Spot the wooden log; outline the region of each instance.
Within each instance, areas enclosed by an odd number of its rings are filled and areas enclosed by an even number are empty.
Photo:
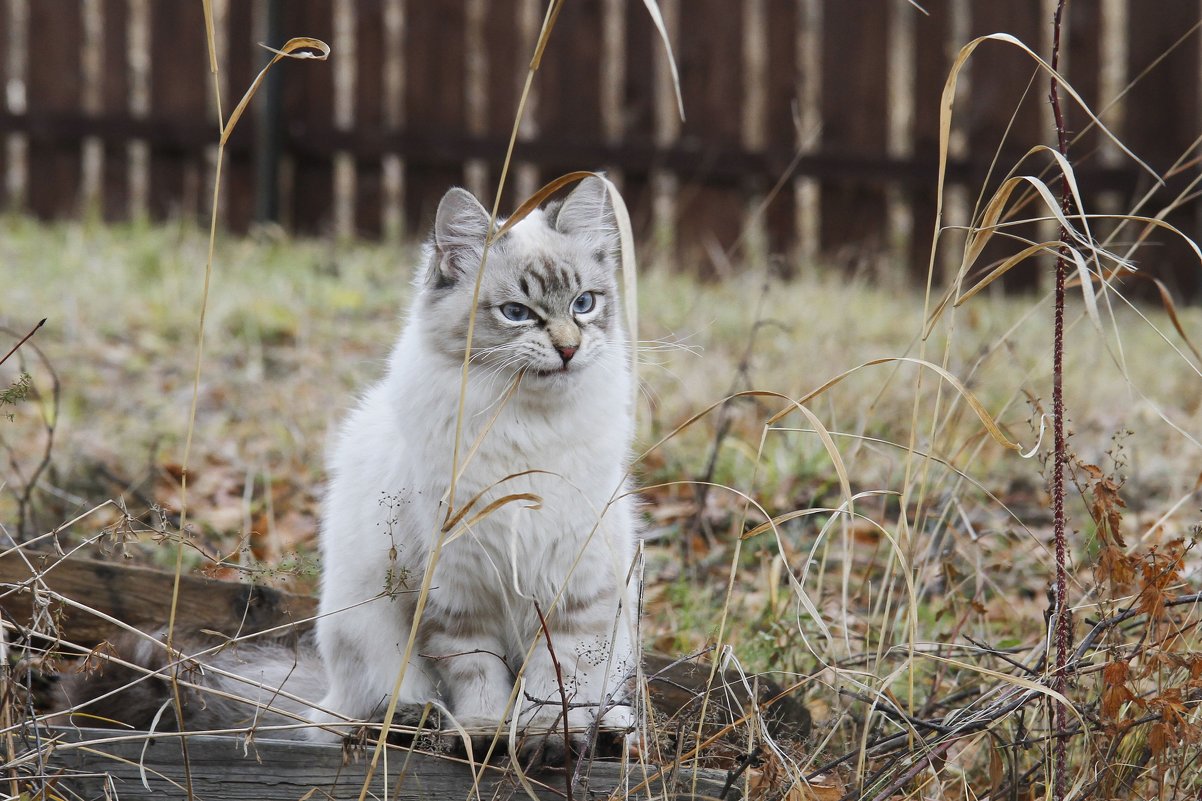
[[[194,797],[208,801],[292,801],[311,798],[339,800],[359,798],[371,760],[371,752],[346,762],[341,746],[262,739],[247,742],[241,737],[194,735],[186,737],[187,757]],[[111,781],[121,799],[183,799],[188,797],[179,735],[124,733],[115,738],[110,730],[58,729],[43,733],[43,759],[48,772],[58,776],[54,787],[59,795],[68,787],[81,797],[105,797],[105,783]],[[392,748],[373,774],[368,798],[459,801],[470,798],[527,797],[514,770],[500,764],[475,771],[480,774],[479,795],[474,787],[474,773],[464,760]],[[713,771],[674,770],[661,775],[660,769],[636,763],[594,762],[580,773],[587,780],[573,790],[574,799],[628,798],[633,799],[716,799],[722,797],[726,775]],[[550,768],[527,776],[538,799],[564,799],[567,774]],[[744,798],[742,780],[732,785],[726,797]],[[44,747],[49,736],[58,738],[53,750]]]
[[[26,628],[45,610],[56,621],[60,638],[89,648],[118,636],[124,629],[106,618],[118,620],[140,630],[152,632],[167,625],[174,581],[173,573],[146,567],[82,558],[62,559],[50,554],[10,551],[0,559],[0,606],[6,618]],[[260,586],[181,575],[177,617],[188,630],[207,629],[229,635],[252,633],[294,622],[306,621],[316,613],[315,599]],[[93,614],[56,599],[54,595],[74,600],[102,614]]]
[[[46,620],[56,621],[58,639],[88,648],[116,639],[124,630],[113,619],[150,633],[165,627],[169,615],[174,575],[163,570],[98,560],[11,551],[0,557],[0,611],[19,627],[44,629]],[[751,686],[772,736],[797,741],[809,735],[811,722],[807,707],[776,682],[760,676],[744,679],[734,670],[712,672],[709,662],[646,653],[643,664],[652,705],[665,724],[693,728],[706,696],[707,728],[711,733],[753,712]],[[264,587],[186,575],[180,577],[177,617],[180,632],[217,632],[230,637],[286,627],[299,634],[309,630],[316,608],[316,599]],[[59,596],[84,604],[98,615],[59,600]]]

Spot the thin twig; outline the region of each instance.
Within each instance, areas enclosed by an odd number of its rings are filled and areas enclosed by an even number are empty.
[[[548,653],[555,671],[557,684],[562,706],[562,722],[564,734],[564,748],[565,772],[568,777],[565,787],[567,801],[573,801],[573,782],[571,778],[574,774],[571,761],[571,742],[569,724],[569,704],[563,680],[561,665],[554,651],[551,635],[543,613],[537,601],[534,601],[534,607],[542,629]]]
[[[10,349],[3,358],[0,358],[0,365],[5,362],[28,340],[46,323],[47,318],[43,318],[19,341]]]

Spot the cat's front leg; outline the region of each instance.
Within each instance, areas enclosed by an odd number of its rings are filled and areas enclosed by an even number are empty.
[[[504,739],[507,729],[502,723],[507,719],[513,685],[513,673],[505,658],[505,646],[495,632],[488,631],[483,614],[464,614],[430,609],[422,626],[422,652],[436,667],[456,728],[447,735],[460,746],[464,746],[459,728],[469,735],[475,759],[482,760],[498,734]],[[496,753],[504,752],[504,746],[492,749]]]
[[[522,722],[536,743],[538,736],[549,732],[552,740],[562,740],[564,703],[566,699],[569,737],[577,751],[586,744],[593,724],[605,731],[622,734],[634,728],[636,721],[625,686],[636,667],[636,652],[628,618],[620,615],[613,599],[602,596],[589,603],[552,614],[546,621],[546,631],[550,636],[551,649],[547,647],[546,637],[540,634],[526,671],[526,696]]]
[[[317,622],[317,640],[328,682],[326,694],[316,708],[307,713],[308,718],[322,727],[308,730],[307,738],[317,741],[335,741],[352,733],[356,727],[346,725],[347,721],[378,721],[384,713],[401,668],[413,612],[412,606],[401,601],[379,598],[364,604],[350,593],[339,594],[336,587],[326,586],[323,599],[323,615]],[[438,696],[431,667],[427,659],[414,655],[406,668],[398,696],[399,704],[420,705]]]

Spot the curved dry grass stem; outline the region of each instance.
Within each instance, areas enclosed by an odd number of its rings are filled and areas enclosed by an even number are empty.
[[[183,567],[184,540],[187,536],[187,482],[199,395],[199,386],[203,360],[206,316],[212,276],[222,174],[225,146],[244,109],[250,101],[268,70],[284,57],[304,57],[324,60],[330,53],[329,46],[319,40],[310,38],[289,40],[256,78],[245,94],[228,121],[222,117],[211,0],[204,0],[204,12],[211,71],[214,77],[217,102],[219,141],[217,151],[211,206],[208,247],[197,328],[196,351],[191,397],[180,479],[180,513],[179,538],[176,543],[175,575],[167,627],[166,641],[168,650],[173,650],[179,594],[179,585]],[[177,677],[173,674],[172,686],[177,719],[183,721],[183,714]],[[193,795],[186,741],[181,739],[189,800]],[[295,51],[301,48],[319,48],[320,55],[314,56],[306,51],[303,56]]]

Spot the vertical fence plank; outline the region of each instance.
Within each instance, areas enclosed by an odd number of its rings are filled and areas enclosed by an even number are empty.
[[[249,87],[258,70],[271,54],[256,45],[259,40],[278,48],[283,42],[266,42],[261,22],[266,14],[264,1],[231,0],[226,16],[227,59],[219,66],[226,75],[226,89],[222,101],[223,114],[227,117]],[[253,218],[256,194],[256,174],[252,148],[260,118],[259,111],[267,100],[267,84],[263,85],[232,135],[224,155],[222,198],[226,223],[235,232],[245,232]],[[209,192],[211,187],[205,186],[202,191]]]
[[[426,142],[431,144],[460,133],[465,129],[465,49],[464,34],[466,23],[464,0],[448,0],[440,3],[414,2],[408,5],[404,70],[407,76],[405,117],[408,129]],[[431,158],[425,163],[406,161],[406,210],[411,230],[425,231],[432,221],[438,201],[449,186],[462,184],[464,178],[462,165],[451,158],[435,157],[431,148]]]
[[[380,131],[384,128],[383,72],[385,59],[385,25],[383,0],[356,0],[356,52],[352,55],[356,59],[354,105],[356,127],[363,130]],[[382,161],[379,154],[373,153],[356,159],[356,200],[355,227],[357,233],[377,238],[382,233]]]
[[[178,127],[185,122],[217,129],[216,122],[208,111],[207,84],[211,80],[202,5],[198,3],[179,4],[168,0],[154,0],[150,5],[150,114],[154,121]],[[154,140],[150,141],[150,165],[149,210],[152,217],[162,219],[183,214],[197,218],[208,211],[209,195],[201,201],[202,149],[195,142]]]
[[[80,55],[83,32],[80,4],[75,0],[36,0],[29,4],[27,87],[27,113],[32,118],[74,115],[81,109],[81,70]],[[63,136],[51,141],[31,135],[28,148],[28,173],[31,178],[27,190],[28,206],[35,215],[48,219],[73,216],[79,212],[79,195],[81,184],[80,138]]]
[[[0,2],[0,85],[7,87],[16,85],[16,77],[12,72],[11,66],[15,53],[13,43],[14,31],[13,8],[11,2]],[[10,184],[9,167],[10,138],[6,126],[0,124],[0,210],[7,210],[9,203],[9,189]],[[9,100],[6,96],[0,103],[0,114],[13,113]]]
[[[677,257],[679,266],[697,270],[703,275],[720,275],[729,269],[726,252],[740,236],[745,215],[743,181],[728,174],[722,186],[714,186],[707,179],[721,167],[724,154],[742,149],[742,122],[737,99],[742,93],[744,18],[739,8],[721,0],[691,0],[680,8],[679,68],[687,118],[681,128],[680,141],[697,154],[689,170],[678,171]]]
[[[640,0],[619,0],[623,3],[624,77],[619,89],[621,100],[621,141],[624,148],[650,151],[654,148],[656,63],[654,52],[660,45],[653,30],[651,21]],[[643,244],[651,236],[653,211],[652,170],[646,166],[623,169],[620,186],[639,243]]]
[[[841,159],[871,158],[887,151],[886,105],[887,101],[887,15],[879,2],[872,0],[843,0],[823,4],[822,104],[822,142],[825,155]],[[821,240],[823,249],[836,260],[848,264],[883,248],[886,213],[884,188],[879,181],[849,179],[823,180],[821,186]]]
[[[929,14],[920,16],[915,20],[914,75],[914,123],[912,131],[912,157],[927,168],[916,176],[907,189],[914,226],[910,249],[907,260],[915,277],[924,279],[929,269],[935,217],[939,131],[940,97],[951,67],[951,49],[948,45],[951,22],[951,0],[931,0],[922,4]],[[941,237],[941,248],[950,245]],[[963,109],[956,107],[954,113],[963,113]],[[937,263],[935,279],[940,277]]]
[[[487,77],[483,100],[486,105],[481,133],[486,140],[495,144],[488,148],[485,196],[482,200],[490,207],[499,182],[505,149],[514,122],[521,90],[526,76],[528,59],[533,54],[519,50],[518,19],[518,3],[513,0],[492,0],[485,4],[482,29],[485,51],[484,71]],[[503,210],[511,209],[518,201],[514,180],[515,176],[512,172],[508,177],[504,195]]]
[[[1062,49],[1067,49],[1068,57],[1066,78],[1077,92],[1085,99],[1095,113],[1099,111],[1101,59],[1103,55],[1100,50],[1102,6],[1099,2],[1079,4],[1070,2],[1067,6],[1062,38]],[[1099,134],[1095,129],[1084,133],[1083,128],[1088,122],[1087,116],[1070,101],[1064,111],[1067,126],[1073,141],[1070,151],[1071,156],[1081,155],[1082,163],[1093,164],[1096,160],[1096,151],[1099,145]]]
[[[129,114],[130,71],[128,29],[128,4],[126,0],[102,0],[103,28],[103,65],[101,73],[101,117],[114,120],[124,118]],[[104,142],[102,188],[102,216],[107,221],[126,220],[130,214],[128,144],[111,137]]]
[[[595,146],[601,144],[603,129],[601,113],[602,23],[602,0],[575,0],[564,5],[546,50],[537,79],[539,92],[538,127],[540,137],[553,142],[575,142]],[[604,165],[580,163],[568,155],[542,163],[547,178],[573,169],[598,169]]]
[[[785,178],[784,172],[790,165],[783,159],[796,153],[798,132],[795,122],[795,111],[800,101],[796,67],[797,57],[798,3],[794,0],[768,0],[766,8],[768,52],[766,100],[765,146],[770,153],[778,154],[778,158],[770,162],[769,189]],[[780,185],[776,196],[770,200],[765,215],[769,252],[775,254],[787,253],[796,243],[796,203],[789,179]],[[787,275],[792,273],[794,259],[788,258],[783,266]]]
[[[968,194],[974,198],[983,190],[986,199],[995,191],[1006,171],[1024,152],[1034,145],[1055,143],[1055,132],[1045,122],[1049,77],[1037,69],[1033,61],[1013,47],[993,42],[981,46],[972,57],[972,83],[967,110],[969,152],[974,166],[969,179]],[[1043,47],[1051,21],[1043,13],[1042,0],[1011,0],[1005,3],[972,4],[971,37],[1002,31],[1013,35],[1047,60],[1051,55]],[[1049,261],[1034,259],[1009,272],[1002,280],[1007,289],[1025,289],[1038,287]],[[1014,242],[996,236],[985,249],[978,263],[979,269],[1014,253]],[[1046,232],[1036,222],[1008,229],[1012,233],[1038,241]],[[1021,219],[1047,216],[1048,210],[1037,203],[1026,206],[1019,214]],[[997,169],[986,183],[986,171],[999,149],[1003,152]],[[1041,168],[1039,162],[1032,161],[1023,169],[1028,175]]]
[[[292,155],[291,184],[285,204],[292,210],[289,224],[299,232],[316,233],[329,231],[334,203],[332,151],[331,145],[334,93],[334,71],[329,63],[310,64],[298,62],[281,66],[285,109],[285,149]],[[331,45],[331,59],[353,58],[353,54],[341,50],[334,39],[333,0],[308,0],[304,2],[284,2],[284,37],[305,36],[315,37]]]
[[[1134,6],[1129,19],[1129,74],[1133,79],[1158,59],[1165,56],[1126,96],[1125,141],[1133,151],[1166,178],[1167,184],[1144,214],[1156,213],[1180,194],[1199,173],[1198,165],[1167,175],[1178,161],[1197,157],[1197,151],[1182,159],[1199,134],[1199,121],[1200,31],[1195,31],[1178,45],[1178,41],[1199,22],[1199,3],[1185,0],[1162,0],[1155,14],[1143,13]],[[1177,237],[1156,229],[1135,256],[1140,269],[1163,280],[1179,293],[1196,296],[1202,292],[1202,269]],[[1196,240],[1202,236],[1197,201],[1191,206],[1173,212],[1166,219]],[[1128,210],[1150,185],[1147,175],[1141,175],[1135,196],[1128,201]],[[1133,238],[1140,229],[1128,225],[1128,238]]]

